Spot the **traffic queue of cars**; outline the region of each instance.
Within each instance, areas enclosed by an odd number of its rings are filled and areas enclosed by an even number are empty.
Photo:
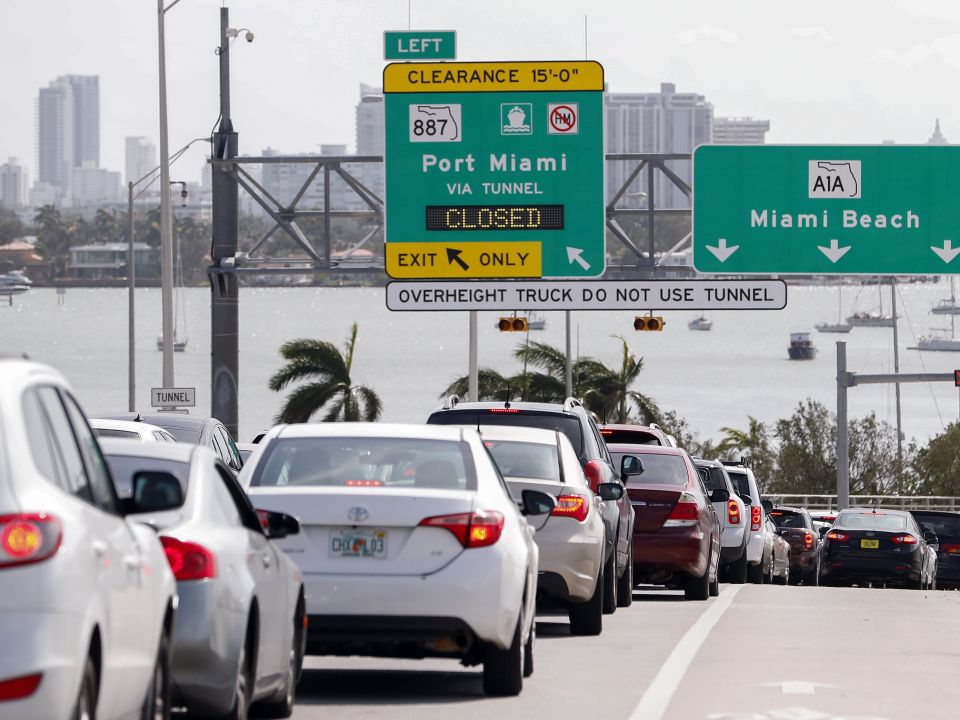
[[[263,434],[244,459],[224,427],[215,420],[163,415],[87,421],[64,378],[47,366],[0,358],[0,578],[0,635],[20,652],[0,654],[0,718],[166,718],[175,706],[197,715],[242,718],[252,714],[289,717],[305,655],[439,658],[482,667],[483,689],[489,695],[517,695],[534,669],[537,610],[551,607],[567,613],[572,635],[599,635],[605,616],[631,604],[635,586],[645,583],[681,590],[689,601],[718,595],[720,583],[884,584],[923,588],[960,584],[960,513],[846,509],[828,521],[801,508],[776,507],[761,498],[758,481],[744,464],[692,458],[656,426],[599,425],[580,403],[462,403],[453,397],[420,425],[337,423],[280,425]]]

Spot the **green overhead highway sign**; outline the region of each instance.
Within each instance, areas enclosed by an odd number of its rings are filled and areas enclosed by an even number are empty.
[[[456,31],[421,31],[384,31],[384,60],[405,60],[409,61],[428,60],[453,60],[456,56]]]
[[[960,272],[960,167],[960,146],[729,146],[705,145],[694,151],[693,263],[699,272],[742,274],[943,274]]]
[[[602,274],[605,268],[605,232],[603,132],[603,69],[598,63],[587,61],[557,62],[449,63],[392,63],[384,71],[386,208],[385,232],[387,273],[394,278],[433,278],[588,277]]]

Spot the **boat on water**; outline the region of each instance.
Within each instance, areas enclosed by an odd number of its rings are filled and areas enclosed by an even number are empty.
[[[13,296],[22,294],[30,290],[33,282],[21,271],[11,271],[4,274],[0,274],[0,297],[9,297],[11,304]]]
[[[838,311],[836,323],[820,323],[815,325],[815,329],[819,332],[828,333],[848,333],[852,330],[853,324],[842,322],[842,292],[838,287]]]
[[[882,286],[878,284],[879,300],[879,309],[876,311],[862,311],[856,312],[846,317],[846,322],[852,326],[857,327],[888,327],[892,328],[894,325],[894,317],[891,315],[883,315]]]
[[[960,306],[952,299],[944,299],[939,301],[937,305],[933,307],[930,311],[932,314],[943,315],[955,315],[960,314]]]
[[[799,333],[790,333],[790,345],[788,348],[788,355],[791,360],[811,360],[817,358],[818,350],[814,345],[809,333],[805,332]]]
[[[699,331],[708,331],[712,329],[712,321],[701,315],[700,317],[692,320],[688,323],[688,329]]]
[[[931,334],[919,336],[917,340],[917,345],[915,349],[922,351],[960,352],[960,338],[955,337],[953,333],[947,334],[947,329],[931,329]]]

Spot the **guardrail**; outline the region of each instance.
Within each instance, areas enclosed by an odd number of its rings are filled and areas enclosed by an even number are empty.
[[[960,510],[960,497],[952,496],[901,496],[879,495],[850,495],[850,507],[871,507],[906,510],[941,510],[956,511]],[[838,507],[836,495],[800,494],[762,494],[763,499],[769,499],[777,505],[803,507],[812,510],[834,510]]]

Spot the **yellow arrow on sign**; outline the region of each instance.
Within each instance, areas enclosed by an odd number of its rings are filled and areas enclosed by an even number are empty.
[[[538,242],[489,242],[413,243],[387,242],[386,247],[386,270],[390,277],[401,279],[428,278],[538,278],[542,276],[542,244]]]

